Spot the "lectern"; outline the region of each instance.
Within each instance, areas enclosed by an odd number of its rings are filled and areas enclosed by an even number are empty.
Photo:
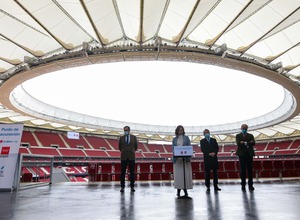
[[[183,166],[184,184],[184,190],[187,190],[186,183],[186,177],[185,172],[186,174],[185,166],[186,158],[189,157],[193,156],[193,147],[191,146],[174,146],[174,157],[177,158],[182,158],[183,162]],[[182,198],[191,199],[190,197],[186,196],[181,196],[180,199]]]

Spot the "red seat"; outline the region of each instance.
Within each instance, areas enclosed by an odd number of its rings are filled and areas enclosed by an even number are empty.
[[[294,170],[295,169],[294,162],[295,161],[289,160],[285,160],[284,163],[284,170]]]
[[[191,161],[192,171],[193,172],[200,172],[200,162],[193,161],[192,163]]]
[[[253,161],[253,171],[261,171],[262,169],[262,161],[254,160]]]
[[[161,179],[164,180],[171,180],[171,173],[162,173],[161,175]]]
[[[101,173],[104,174],[110,174],[112,171],[112,165],[109,163],[102,163],[101,166]]]
[[[121,173],[121,163],[113,163],[112,166],[112,171],[110,172],[117,174]]]
[[[300,170],[300,160],[295,160],[294,162],[294,166],[295,170]]]
[[[164,165],[164,169],[166,173],[173,173],[173,163],[171,162],[166,162]]]
[[[193,172],[193,179],[204,179],[204,173],[202,172]]]
[[[228,179],[228,173],[223,171],[218,171],[218,178],[221,179]],[[213,174],[211,171],[211,180],[213,178]]]
[[[240,178],[239,172],[228,172],[227,175],[228,173],[228,178],[231,179],[235,179]]]
[[[261,171],[266,172],[273,171],[274,170],[273,165],[273,161],[271,160],[266,160],[261,162],[263,162],[263,166],[262,164],[263,168],[263,170]],[[269,174],[268,173],[266,177],[268,177]],[[273,177],[271,175],[270,173],[270,177]]]
[[[150,176],[149,172],[147,173],[139,173],[137,176],[137,180],[143,181],[148,180],[149,180]]]
[[[161,162],[156,162],[152,163],[152,172],[155,173],[162,173],[163,171],[163,163]]]
[[[229,172],[235,172],[237,171],[236,166],[236,161],[224,161],[223,164],[224,171]]]
[[[276,170],[280,171],[284,169],[284,165],[282,160],[274,160],[273,162],[273,166],[274,170]]]
[[[150,163],[139,163],[138,165],[139,169],[138,167],[138,172],[136,173],[146,173],[146,174],[150,173]]]

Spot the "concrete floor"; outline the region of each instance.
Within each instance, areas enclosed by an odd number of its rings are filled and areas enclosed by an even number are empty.
[[[136,182],[136,192],[131,193],[130,188],[126,188],[124,193],[119,192],[120,187],[118,183],[102,183],[98,184],[78,183],[61,183],[22,190],[15,192],[0,192],[0,220],[7,220],[13,219],[20,220],[79,219],[77,220],[96,219],[110,220],[119,219],[135,219],[139,220],[148,219],[167,219],[165,220],[178,219],[182,220],[189,219],[228,219],[232,220],[253,219],[260,219],[275,220],[279,219],[288,220],[298,220],[300,215],[300,180],[296,181],[272,182],[255,183],[255,191],[251,192],[242,192],[239,184],[224,182],[219,185],[223,190],[215,194],[214,189],[207,193],[203,182],[195,182],[194,188],[188,191],[191,199],[178,199],[176,196],[176,191],[172,186],[172,182]]]

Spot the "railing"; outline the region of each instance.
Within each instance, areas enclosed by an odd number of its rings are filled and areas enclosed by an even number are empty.
[[[52,184],[52,176],[54,164],[54,156],[31,154],[20,154],[18,159],[16,171],[15,176],[14,184],[13,188],[16,190],[28,188],[36,186]],[[49,172],[47,174],[47,170],[41,170],[42,168],[47,167],[49,168]],[[25,170],[26,168],[29,172],[24,172]]]

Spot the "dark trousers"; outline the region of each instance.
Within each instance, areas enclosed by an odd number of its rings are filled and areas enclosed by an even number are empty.
[[[213,170],[213,181],[214,187],[217,187],[218,185],[218,179],[217,170],[216,168],[214,169],[205,169],[205,184],[208,189],[210,186],[210,170]]]
[[[253,177],[252,172],[253,156],[250,156],[246,154],[245,156],[239,156],[240,170],[241,185],[244,186],[246,185],[246,171],[247,169],[248,177],[248,185],[251,186],[253,185]]]
[[[121,160],[121,186],[122,188],[125,187],[125,177],[127,165],[129,164],[130,178],[130,187],[134,188],[135,178],[135,169],[134,171],[135,165],[135,160],[131,160],[127,159],[128,160]]]

